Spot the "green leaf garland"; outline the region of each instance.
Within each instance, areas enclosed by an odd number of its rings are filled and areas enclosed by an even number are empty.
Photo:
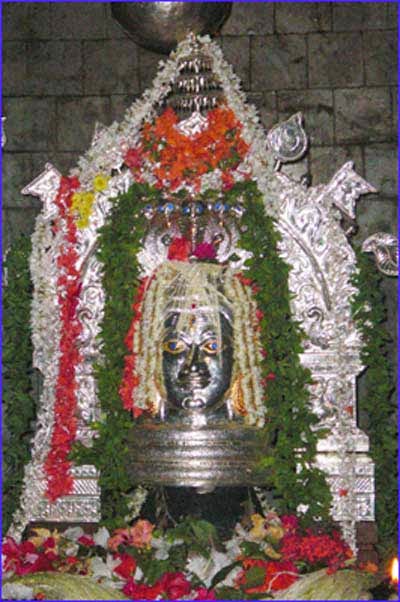
[[[386,314],[381,286],[382,277],[377,270],[373,259],[357,250],[358,272],[352,281],[358,290],[352,302],[353,315],[363,336],[364,344],[361,356],[362,363],[368,367],[365,377],[365,394],[359,396],[358,403],[359,412],[368,415],[368,426],[366,430],[370,440],[370,454],[375,463],[375,479],[376,519],[378,531],[378,551],[381,558],[388,559],[397,554],[397,510],[398,506],[397,453],[397,406],[395,397],[393,396],[394,384],[391,367],[387,356],[390,337],[383,324]]]
[[[326,433],[313,429],[318,423],[318,419],[311,409],[309,392],[307,386],[311,381],[311,373],[301,365],[299,355],[302,351],[302,341],[304,334],[299,325],[291,316],[288,282],[289,267],[278,254],[277,246],[280,236],[275,228],[272,218],[265,214],[262,195],[253,181],[235,186],[225,197],[230,204],[240,195],[244,196],[246,211],[241,222],[246,230],[241,236],[241,246],[254,254],[246,263],[248,270],[244,273],[259,286],[259,292],[255,294],[258,307],[263,313],[261,337],[262,346],[267,355],[262,364],[262,376],[268,380],[266,389],[267,423],[270,428],[273,456],[272,475],[269,487],[275,492],[277,511],[296,513],[300,504],[308,506],[303,520],[310,523],[318,516],[328,521],[331,496],[324,473],[314,466],[317,440]],[[274,378],[268,379],[272,373]]]
[[[161,198],[160,192],[143,184],[133,184],[127,193],[118,197],[107,222],[99,232],[98,247],[98,257],[104,267],[103,285],[105,293],[105,307],[100,336],[103,343],[102,352],[105,359],[96,368],[96,378],[102,415],[101,421],[95,425],[97,435],[91,448],[86,448],[80,444],[75,444],[73,458],[79,462],[92,463],[100,470],[101,504],[103,522],[111,529],[125,525],[124,517],[128,514],[128,493],[133,488],[126,471],[126,459],[128,451],[126,440],[132,424],[131,414],[124,409],[118,392],[123,374],[124,358],[127,352],[124,342],[132,317],[132,305],[139,283],[139,270],[137,255],[141,248],[142,239],[147,221],[141,210],[145,201],[154,202]]]
[[[270,486],[276,493],[279,509],[295,513],[299,504],[308,505],[306,517],[311,520],[317,516],[327,518],[329,513],[330,495],[323,473],[312,466],[316,451],[316,443],[320,434],[310,429],[318,420],[310,409],[307,385],[310,381],[310,373],[301,366],[299,358],[302,336],[299,326],[291,319],[289,303],[288,276],[289,268],[278,255],[276,246],[278,239],[272,220],[265,215],[261,195],[253,181],[237,185],[224,196],[227,203],[235,202],[240,195],[245,198],[246,212],[242,222],[248,228],[242,239],[242,246],[255,254],[245,274],[261,286],[257,298],[258,306],[265,314],[262,324],[264,349],[269,353],[263,364],[263,378],[274,372],[276,380],[269,382],[266,402],[271,435],[271,443],[274,447],[273,458],[264,459],[269,463],[273,462]],[[105,419],[97,426],[98,434],[92,449],[86,450],[80,445],[78,458],[95,464],[101,471],[102,510],[105,523],[111,527],[119,526],[127,513],[126,496],[131,486],[124,467],[127,450],[126,441],[132,418],[123,408],[118,392],[123,370],[123,360],[126,350],[123,341],[132,317],[131,305],[138,286],[138,267],[136,255],[140,247],[146,221],[139,210],[144,204],[162,201],[160,192],[146,185],[134,184],[128,192],[117,199],[109,220],[100,233],[98,257],[104,265],[105,313],[101,335],[103,342],[104,363],[97,368],[98,391]],[[214,194],[211,190],[204,198],[210,199]]]
[[[311,375],[300,364],[302,331],[290,316],[288,281],[289,268],[278,255],[276,248],[279,237],[271,218],[265,216],[262,199],[254,181],[237,185],[225,195],[225,202],[235,203],[242,195],[247,210],[241,222],[247,228],[242,237],[242,246],[255,254],[248,262],[248,277],[263,285],[257,296],[258,307],[265,313],[262,323],[262,344],[268,355],[263,364],[263,376],[273,373],[276,377],[268,382],[266,402],[271,435],[275,445],[273,458],[264,458],[273,471],[269,486],[277,493],[278,507],[285,512],[295,512],[298,504],[308,504],[308,517],[326,515],[330,497],[323,474],[311,468],[319,433],[310,429],[318,421],[310,410],[307,386]],[[140,211],[145,202],[161,202],[161,193],[146,185],[134,184],[128,192],[117,199],[110,218],[99,234],[99,257],[104,266],[105,312],[101,335],[105,360],[95,368],[103,417],[95,426],[98,436],[89,450],[76,443],[74,456],[76,461],[94,463],[101,471],[103,521],[111,528],[123,525],[131,483],[125,472],[126,438],[132,423],[129,413],[123,409],[118,393],[126,350],[123,341],[132,317],[131,305],[138,287],[137,253],[140,249],[146,222]],[[5,261],[8,284],[3,291],[3,376],[4,475],[3,480],[3,531],[8,529],[21,492],[24,466],[30,459],[30,442],[36,409],[32,388],[32,350],[30,319],[32,285],[29,271],[30,239],[23,235],[14,244]],[[367,394],[359,399],[359,410],[368,415],[372,458],[376,465],[376,512],[379,535],[379,552],[385,559],[396,552],[396,521],[393,515],[397,506],[396,446],[396,402],[391,396],[393,389],[391,369],[386,354],[388,336],[381,324],[385,317],[379,275],[369,258],[359,252],[358,257],[359,272],[353,280],[358,290],[353,301],[353,314],[364,336],[363,363],[369,367],[366,377]],[[215,197],[215,191],[210,191],[203,197],[209,200]],[[303,452],[296,456],[298,448]]]
[[[23,235],[17,239],[7,255],[4,266],[8,284],[4,287],[3,294],[3,435],[3,533],[8,530],[22,490],[24,466],[30,459],[30,441],[33,434],[32,423],[36,413],[36,406],[33,394],[32,342],[31,337],[30,316],[32,288],[29,266],[29,259],[31,251],[31,242],[29,237]]]

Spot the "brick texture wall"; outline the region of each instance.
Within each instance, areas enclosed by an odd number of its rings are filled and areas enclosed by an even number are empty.
[[[255,3],[235,2],[231,14],[219,37],[225,56],[240,77],[249,100],[257,106],[266,129],[298,111],[303,111],[311,149],[304,160],[284,169],[297,178],[309,172],[313,184],[327,182],[344,161],[353,160],[359,173],[380,190],[379,194],[362,197],[358,204],[359,241],[375,231],[396,231],[397,185],[396,180],[397,2],[301,3],[273,2]],[[3,114],[7,117],[6,130],[8,139],[3,156],[3,237],[6,248],[20,231],[31,233],[41,201],[21,195],[20,190],[43,170],[44,164],[49,161],[65,174],[76,162],[77,158],[89,145],[96,120],[106,124],[121,119],[126,108],[150,85],[162,56],[139,48],[112,19],[108,3],[67,3],[3,2]],[[394,279],[385,279],[390,328],[394,332],[396,287]]]

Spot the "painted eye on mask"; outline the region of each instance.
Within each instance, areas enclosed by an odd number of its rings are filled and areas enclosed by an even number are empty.
[[[174,354],[179,354],[183,352],[186,348],[186,347],[185,343],[181,340],[173,339],[172,339],[165,341],[163,344],[163,350],[169,353]]]
[[[222,348],[222,346],[215,338],[207,340],[202,346],[201,349],[206,353],[210,355],[215,355],[221,352]]]

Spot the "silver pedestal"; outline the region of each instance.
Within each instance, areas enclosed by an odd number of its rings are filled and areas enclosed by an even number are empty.
[[[147,423],[133,428],[129,438],[129,473],[134,483],[153,486],[194,487],[200,493],[212,492],[216,487],[233,486],[262,485],[263,473],[258,466],[259,462],[267,453],[267,434],[266,429],[245,426],[232,422],[221,422],[199,427],[186,424],[169,423]]]

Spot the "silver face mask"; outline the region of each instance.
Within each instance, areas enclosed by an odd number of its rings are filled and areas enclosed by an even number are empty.
[[[179,312],[170,311],[165,322],[165,334],[163,340],[162,364],[164,384],[167,396],[167,405],[178,410],[189,412],[207,412],[218,409],[224,402],[224,396],[231,382],[233,361],[233,331],[232,326],[225,313],[219,312],[219,327],[216,333],[215,321],[206,310],[200,308],[194,311],[189,319],[185,321],[186,327],[182,330],[179,325]]]

